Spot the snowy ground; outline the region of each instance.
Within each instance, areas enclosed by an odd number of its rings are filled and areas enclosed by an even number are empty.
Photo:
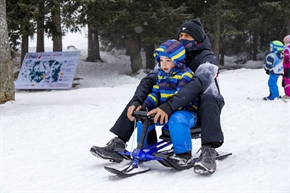
[[[260,99],[268,94],[267,77],[263,69],[243,69],[227,71],[222,71],[220,75],[221,91],[227,101],[222,113],[222,125],[225,138],[225,144],[217,150],[234,153],[231,157],[217,163],[217,172],[207,177],[196,175],[192,169],[179,172],[169,169],[154,161],[146,163],[152,170],[144,174],[125,179],[120,179],[107,172],[103,167],[107,166],[122,167],[126,162],[115,164],[92,156],[89,151],[90,147],[94,145],[105,145],[114,135],[109,130],[134,92],[143,74],[132,76],[125,75],[130,73],[129,58],[121,54],[115,55],[108,53],[100,53],[105,63],[88,63],[83,60],[86,56],[83,50],[77,69],[76,76],[84,78],[78,88],[62,91],[44,91],[32,92],[16,91],[16,102],[0,105],[1,151],[1,193],[27,192],[32,193],[48,192],[52,193],[63,192],[159,192],[212,192],[216,193],[229,192],[242,192],[289,193],[290,155],[290,101],[286,103],[280,100],[267,102]],[[200,141],[196,139],[193,143],[193,154],[200,148]],[[135,134],[127,145],[129,149],[135,148]],[[279,78],[280,94],[284,94],[280,82]],[[254,99],[248,101],[247,96]]]

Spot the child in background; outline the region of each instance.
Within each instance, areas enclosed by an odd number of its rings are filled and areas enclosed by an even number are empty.
[[[283,64],[284,72],[282,81],[282,85],[284,88],[285,95],[281,97],[284,99],[290,99],[290,35],[286,35],[283,40],[284,42],[284,55]]]
[[[147,97],[142,106],[144,110],[146,107],[149,111],[166,102],[169,98],[178,93],[181,88],[192,80],[193,74],[192,70],[186,66],[185,61],[186,56],[185,53],[185,49],[182,43],[176,40],[168,40],[163,43],[154,52],[154,56],[158,64],[158,76],[155,84],[153,87],[152,91]],[[184,167],[189,166],[192,162],[192,156],[191,152],[192,148],[192,144],[190,132],[190,128],[196,124],[197,118],[197,110],[198,102],[194,101],[175,112],[169,117],[169,121],[163,127],[169,130],[175,154],[167,159],[171,159],[181,166]],[[143,125],[141,122],[137,122],[137,140],[139,143]],[[151,130],[155,129],[155,125],[151,125],[148,129],[148,134]],[[144,148],[149,147],[145,140]],[[133,108],[140,105],[132,103]],[[128,112],[130,110],[129,106]]]
[[[273,100],[278,99],[280,98],[279,91],[277,84],[279,76],[283,74],[283,43],[277,40],[270,42],[270,51],[266,57],[265,64],[264,68],[266,72],[269,76],[268,83],[270,93],[269,96],[262,98],[265,100]]]

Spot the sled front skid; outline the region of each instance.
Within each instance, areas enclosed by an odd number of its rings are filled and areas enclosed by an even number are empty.
[[[157,159],[156,160],[166,167],[170,167],[178,171],[180,171],[192,168],[195,162],[198,161],[198,157],[194,158],[191,164],[185,167],[183,167],[179,165],[170,159],[167,158],[174,153],[172,152],[174,151],[172,151],[167,154],[162,153],[157,153],[154,155]],[[105,166],[104,168],[111,173],[116,175],[120,177],[121,178],[125,178],[130,177],[135,175],[144,173],[151,170],[150,169],[150,168],[140,171],[141,170],[134,172],[135,169],[128,173],[125,171],[120,170],[113,168]],[[217,156],[216,155],[216,160],[222,160],[226,158],[231,155],[233,154],[231,153],[219,152]]]

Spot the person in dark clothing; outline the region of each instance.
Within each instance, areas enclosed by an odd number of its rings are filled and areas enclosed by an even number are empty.
[[[194,165],[194,172],[198,174],[206,175],[214,173],[216,169],[216,160],[215,162],[216,153],[215,148],[219,147],[223,144],[224,140],[220,122],[220,117],[221,111],[224,105],[224,100],[220,92],[217,78],[218,74],[218,69],[216,57],[211,50],[211,44],[209,39],[205,33],[199,18],[195,18],[182,24],[178,30],[178,40],[183,43],[186,51],[186,64],[194,73],[193,79],[179,91],[179,92],[157,108],[147,113],[149,114],[156,113],[154,121],[162,124],[167,122],[170,115],[179,108],[188,104],[198,98],[200,101],[198,113],[198,117],[201,127],[201,153],[198,161]],[[105,147],[92,146],[90,150],[93,155],[116,162],[121,162],[122,158],[118,154],[114,152],[114,148],[125,148],[134,130],[134,122],[130,121],[133,110],[140,110],[140,106],[135,104],[143,104],[146,97],[151,91],[156,79],[157,71],[151,71],[148,75],[141,80],[135,92],[133,97],[127,105],[113,126],[110,131],[117,136],[109,141]]]

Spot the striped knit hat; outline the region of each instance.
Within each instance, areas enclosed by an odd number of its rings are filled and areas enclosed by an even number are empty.
[[[163,43],[154,51],[153,55],[158,63],[160,63],[160,56],[165,56],[169,58],[174,62],[177,67],[179,63],[185,63],[185,59],[186,57],[185,53],[185,49],[182,43],[176,40],[168,40]]]
[[[274,48],[273,49],[273,51],[282,51],[284,47],[283,43],[281,41],[277,40],[270,42],[270,47]]]

